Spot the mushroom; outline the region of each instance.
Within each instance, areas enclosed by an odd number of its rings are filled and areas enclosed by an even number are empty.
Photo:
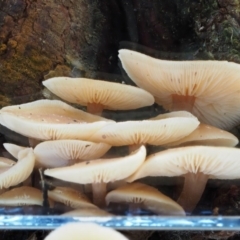
[[[116,202],[121,203],[123,202],[136,205],[143,208],[151,211],[157,214],[166,215],[178,215],[185,216],[185,213],[182,207],[173,200],[167,196],[163,194],[155,188],[141,183],[133,183],[126,185],[122,186],[110,192],[106,196],[106,201],[108,205],[111,202]]]
[[[114,229],[101,226],[98,225],[93,223],[68,223],[56,229],[49,234],[45,239],[46,240],[67,240],[65,239],[77,240],[81,239],[88,240],[104,240],[108,239],[115,240],[128,240],[128,239]]]
[[[147,55],[126,49],[119,50],[119,57],[125,70],[130,78],[140,87],[146,90],[155,96],[155,101],[168,110],[186,110],[194,114],[201,122],[224,129],[231,129],[239,123],[240,115],[239,107],[240,97],[240,65],[232,62],[222,61],[172,61],[156,59]]]
[[[111,146],[107,144],[103,143],[95,143],[87,141],[75,140],[71,140],[60,140],[46,141],[39,144],[34,148],[34,153],[36,157],[36,163],[41,166],[49,168],[65,166],[74,164],[74,163],[86,160],[91,160],[102,157],[110,148]]]
[[[87,106],[87,111],[94,114],[101,114],[103,109],[116,110],[130,110],[152,105],[154,103],[154,99],[152,95],[144,90],[136,87],[122,84],[98,80],[83,78],[56,77],[55,77],[42,82],[45,87],[46,87],[55,94],[65,100],[72,103],[77,103],[84,106]]]
[[[18,159],[17,163],[11,166],[12,167],[7,167],[6,171],[2,172],[0,175],[0,188],[9,188],[10,186],[14,186],[24,181],[29,177],[33,170],[35,162],[35,157],[32,148],[26,148],[24,149],[19,151],[18,154],[17,159]]]
[[[20,187],[14,188],[0,195],[0,205],[3,206],[17,206],[34,205],[38,205],[42,206],[43,204],[43,197],[42,192],[38,189],[31,187],[26,186],[22,186]],[[51,208],[53,205],[53,201],[49,200]]]
[[[15,158],[17,159],[18,157],[18,153],[22,150],[26,148],[27,147],[16,145],[17,144],[5,143],[3,145],[4,147],[8,152],[9,153]]]
[[[201,123],[194,131],[187,136],[177,141],[169,143],[164,146],[169,147],[177,146],[196,145],[218,146],[233,147],[237,145],[239,141],[237,137],[236,137],[232,134],[226,131],[204,124]]]
[[[192,132],[188,135],[176,141],[165,144],[165,147],[179,146],[194,145],[201,145],[222,146],[227,146],[232,147],[237,145],[239,141],[237,137],[236,137],[232,134],[226,131],[216,128],[212,126],[201,123],[200,123],[198,127]],[[151,118],[151,120],[157,120],[164,119],[172,117],[192,117],[194,116],[190,113],[185,111],[174,111],[176,112],[172,112],[163,114],[159,114],[158,116]]]
[[[44,174],[52,177],[71,182],[82,184],[92,184],[93,198],[93,203],[98,206],[104,206],[105,202],[106,188],[107,183],[127,178],[129,176],[135,172],[141,165],[144,161],[146,156],[146,150],[144,146],[141,146],[140,148],[133,152],[128,156],[110,159],[101,159],[85,161],[71,166],[49,169],[45,170]]]
[[[78,109],[76,109],[65,103],[57,100],[40,100],[33,102],[24,104],[5,107],[0,110],[0,123],[6,127],[25,136],[32,138],[43,140],[64,139],[74,139],[87,140],[95,131],[108,124],[112,124],[114,122],[82,111]]]
[[[182,176],[185,178],[183,189],[177,202],[188,212],[191,212],[195,207],[200,199],[209,178],[224,179],[235,179],[240,178],[240,174],[239,170],[240,166],[240,149],[224,147],[200,146],[193,146],[189,147],[185,147],[165,150],[161,152],[150,155],[138,170],[125,181],[133,182],[134,180],[148,176],[166,176],[170,177],[177,176]]]
[[[118,122],[114,124],[106,126],[95,132],[91,137],[91,141],[98,142],[103,142],[109,144],[113,146],[117,146],[130,145],[131,150],[136,146],[143,144],[161,145],[169,143],[180,139],[188,135],[198,127],[199,123],[198,119],[189,113],[184,116],[179,116],[179,117],[169,114],[166,115],[169,117],[163,119],[155,120],[149,119],[151,120],[134,121]]]
[[[66,206],[70,206],[72,208],[92,208],[96,207],[96,206],[92,204],[88,198],[82,193],[76,190],[70,188],[64,187],[57,187],[52,190],[48,190],[48,194],[49,198],[55,201],[60,202],[66,205]]]

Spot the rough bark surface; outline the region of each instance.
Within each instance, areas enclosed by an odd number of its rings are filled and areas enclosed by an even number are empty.
[[[74,66],[83,70],[100,71],[111,71],[113,62],[116,61],[117,51],[117,46],[119,41],[118,37],[121,33],[121,26],[115,26],[119,23],[114,19],[120,19],[118,6],[113,1],[83,0],[57,0],[53,1],[43,0],[0,0],[0,77],[1,75],[0,102],[1,105],[6,105],[15,100],[15,102],[24,102],[40,97],[36,93],[40,91],[41,87],[40,83],[44,76],[51,70],[64,68],[67,75],[66,66]],[[115,58],[110,54],[115,53]]]

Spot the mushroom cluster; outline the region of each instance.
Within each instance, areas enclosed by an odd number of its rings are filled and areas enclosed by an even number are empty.
[[[19,205],[42,205],[45,200],[38,186],[20,186],[30,175],[40,168],[44,170],[44,182],[46,177],[62,180],[57,185],[53,185],[44,195],[48,197],[50,207],[54,207],[57,203],[66,205],[72,210],[64,214],[73,215],[90,216],[94,214],[99,216],[112,214],[104,211],[107,205],[114,203],[129,204],[129,213],[136,214],[142,209],[158,215],[184,215],[192,212],[201,197],[209,178],[231,179],[240,178],[240,149],[234,148],[238,143],[238,139],[232,134],[224,130],[235,126],[240,119],[240,115],[234,105],[240,100],[240,65],[232,63],[213,61],[174,62],[156,59],[125,49],[118,52],[123,67],[129,76],[139,87],[97,80],[82,78],[56,77],[43,81],[43,85],[63,100],[40,100],[24,104],[4,107],[0,111],[0,124],[11,130],[29,138],[30,147],[19,146],[11,143],[5,143],[4,148],[14,157],[18,159],[17,163],[9,159],[0,158],[0,188],[4,190],[0,197],[0,204]],[[153,105],[155,101],[171,112],[158,115],[152,118],[140,120],[129,120],[118,122],[101,116],[104,109],[113,110],[131,110]],[[181,176],[185,179],[182,191],[177,202],[154,187],[135,181],[148,176]],[[126,146],[130,149],[121,155],[115,152],[109,153],[111,146],[116,148]],[[150,154],[148,145],[161,146],[161,150]],[[78,104],[86,107],[86,112],[69,104]],[[218,90],[221,85],[225,90]],[[90,192],[83,191],[90,187]]]

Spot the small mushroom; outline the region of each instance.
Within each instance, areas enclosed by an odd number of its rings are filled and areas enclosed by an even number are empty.
[[[165,215],[180,215],[185,216],[185,213],[182,207],[173,200],[167,196],[163,194],[155,188],[141,183],[136,182],[122,186],[110,192],[106,196],[106,201],[108,205],[111,202],[116,202],[121,203],[123,202],[131,204],[135,204],[138,206],[151,211],[158,214]]]
[[[42,192],[38,189],[31,187],[25,186],[20,187],[14,188],[0,195],[0,205],[3,206],[17,206],[34,205],[38,205],[42,206],[43,204],[43,196]],[[53,206],[53,201],[50,200],[50,206]]]
[[[128,239],[114,229],[101,226],[98,225],[93,223],[68,223],[56,229],[49,234],[45,239],[46,240],[67,240],[65,239],[77,240],[81,239],[88,240],[104,240],[108,239],[115,240],[128,240]]]
[[[239,123],[240,115],[239,107],[240,97],[240,86],[239,82],[240,76],[240,65],[236,63],[224,61],[172,61],[157,59],[138,52],[123,49],[119,51],[119,57],[125,70],[130,78],[140,87],[146,90],[155,96],[155,101],[166,109],[171,111],[182,110],[186,110],[194,114],[201,122],[224,129],[231,129]]]
[[[70,188],[64,187],[57,187],[52,190],[49,190],[48,193],[49,198],[57,202],[60,202],[72,208],[92,208],[96,207],[96,206],[92,204],[88,198],[82,193],[76,190]]]
[[[146,156],[146,150],[144,146],[141,146],[140,148],[133,152],[128,156],[110,159],[99,159],[90,161],[86,161],[70,166],[51,169],[44,170],[45,175],[60,179],[66,181],[82,184],[92,184],[93,198],[93,203],[98,206],[104,206],[105,202],[106,188],[107,183],[127,178],[129,176],[135,172],[141,165],[144,161]]]
[[[165,150],[148,156],[146,160],[138,170],[126,180],[129,182],[148,176],[166,176],[170,177],[177,176],[182,176],[185,178],[183,189],[177,202],[189,213],[193,210],[200,199],[209,178],[224,179],[236,179],[240,178],[240,174],[239,170],[240,166],[240,149],[235,148],[223,147],[197,146],[193,146],[189,147],[185,147]]]
[[[137,87],[116,83],[98,80],[83,78],[56,77],[55,77],[42,82],[45,87],[46,87],[55,94],[65,100],[72,103],[77,103],[84,106],[87,106],[87,111],[94,114],[101,114],[103,109],[116,110],[130,110],[152,105],[154,103],[154,99],[152,95],[144,90]]]
[[[14,186],[24,181],[29,177],[33,170],[35,162],[35,157],[32,148],[26,148],[24,149],[19,151],[18,154],[17,159],[18,159],[17,163],[8,168],[8,169],[0,174],[0,188],[9,188],[10,186]]]
[[[115,122],[82,111],[78,109],[76,109],[65,103],[57,100],[40,100],[33,102],[24,104],[5,107],[0,110],[0,124],[10,129],[27,137],[43,140],[66,139],[74,139],[87,140],[96,131],[106,125]]]
[[[91,160],[96,159],[101,157],[109,150],[111,146],[107,144],[103,143],[95,143],[87,141],[75,140],[71,140],[60,140],[46,141],[39,144],[34,148],[34,153],[36,157],[36,163],[40,166],[49,168],[65,166],[74,164],[74,163],[86,160]]]

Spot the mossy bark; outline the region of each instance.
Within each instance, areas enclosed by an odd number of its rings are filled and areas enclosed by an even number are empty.
[[[45,76],[56,69],[61,71],[58,75],[64,72],[68,76],[72,67],[76,67],[86,71],[100,71],[111,72],[114,62],[116,66],[118,41],[121,34],[121,21],[116,22],[116,19],[120,20],[118,5],[114,1],[80,0],[66,1],[68,0],[55,1],[39,0],[41,1],[27,0],[11,0],[9,1],[0,1],[0,86],[0,95],[4,96],[11,99],[12,103],[17,103],[29,101],[40,98],[41,82]],[[1,102],[1,106],[7,105],[8,101]],[[68,66],[69,71],[65,71]]]

